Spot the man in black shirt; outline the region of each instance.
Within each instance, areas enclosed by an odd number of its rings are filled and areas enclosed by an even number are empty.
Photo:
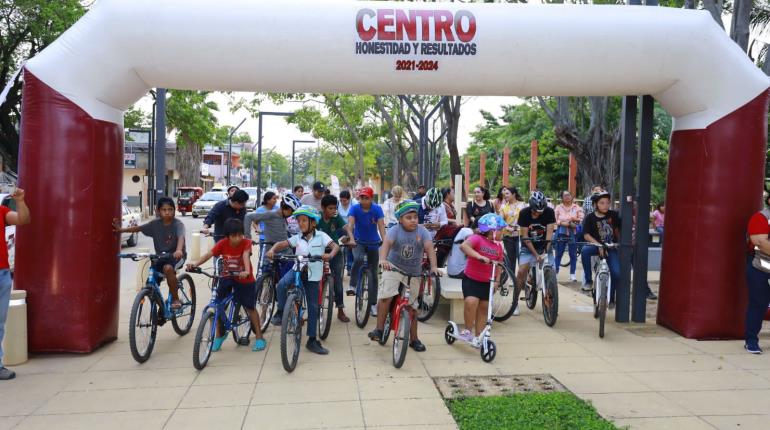
[[[584,240],[598,245],[619,243],[621,220],[617,212],[610,209],[611,197],[608,192],[602,192],[593,195],[592,199],[594,203],[595,211],[586,216],[583,223]],[[585,289],[591,290],[592,283],[591,257],[598,255],[604,256],[606,255],[611,277],[611,284],[618,285],[620,278],[620,263],[618,249],[612,249],[606,250],[599,246],[585,245],[580,253],[584,270]],[[613,288],[609,303],[614,303],[615,288]]]
[[[214,226],[213,239],[217,242],[225,237],[224,232],[224,222],[231,218],[235,218],[243,222],[246,212],[245,205],[249,197],[245,191],[239,189],[233,193],[231,197],[214,205],[205,218],[202,233],[208,234],[211,226]]]
[[[539,191],[535,191],[529,201],[529,206],[521,210],[518,220],[522,242],[521,251],[519,258],[519,266],[517,274],[517,291],[522,290],[530,268],[530,264],[544,260],[547,256],[551,265],[553,265],[553,255],[551,251],[551,245],[548,241],[552,239],[556,222],[555,210],[548,207],[545,195]]]

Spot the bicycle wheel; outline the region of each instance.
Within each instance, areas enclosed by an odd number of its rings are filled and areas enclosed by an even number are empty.
[[[334,293],[333,286],[335,281],[333,275],[329,274],[323,278],[320,287],[320,293],[321,293],[319,305],[318,324],[319,335],[320,339],[325,340],[328,336],[330,329],[333,316],[334,298]]]
[[[597,287],[599,295],[598,303],[597,303],[599,323],[599,337],[603,339],[605,331],[605,325],[607,306],[607,288],[609,279],[609,275],[606,273],[600,273],[597,278]]]
[[[213,343],[215,336],[215,314],[212,309],[208,309],[203,315],[198,327],[194,343],[193,354],[193,361],[194,367],[198,370],[202,370],[206,366],[211,354]]]
[[[505,321],[511,317],[518,304],[518,298],[514,286],[506,286],[504,282],[508,280],[507,270],[504,270],[501,274],[500,283],[500,287],[495,290],[492,300],[492,312],[493,320],[499,322]]]
[[[249,345],[249,340],[252,329],[247,310],[239,304],[235,304],[235,306],[231,321],[232,335],[236,344],[245,346]]]
[[[422,293],[418,298],[417,320],[421,322],[428,321],[434,314],[439,306],[441,287],[440,280],[438,276],[431,274],[430,275],[421,277],[420,283],[423,283]]]
[[[391,316],[391,312],[389,309],[383,328],[382,335],[378,342],[381,346],[386,344],[390,334],[391,330],[392,317]]]
[[[301,346],[302,326],[300,319],[300,300],[293,292],[288,298],[285,306],[283,312],[281,331],[281,356],[284,369],[288,372],[292,372],[296,367]]]
[[[355,313],[356,323],[359,328],[364,328],[368,321],[371,310],[369,303],[369,275],[367,271],[362,269],[362,273],[359,277],[355,302]]]
[[[133,357],[138,363],[143,363],[148,360],[153,350],[157,332],[157,319],[159,306],[154,298],[154,294],[152,290],[148,288],[143,288],[137,295],[134,301],[130,315],[129,336],[129,340],[130,350]]]
[[[176,333],[181,336],[186,335],[190,330],[193,324],[196,308],[196,292],[194,283],[190,275],[185,273],[177,277],[178,290],[178,294],[182,307],[176,312],[172,312],[172,325]]]
[[[536,270],[534,266],[530,270],[530,274],[525,283],[525,292],[526,304],[529,309],[534,309],[536,305],[538,296]]]
[[[262,332],[266,331],[270,325],[270,321],[274,313],[277,306],[276,301],[276,295],[275,286],[271,274],[267,273],[260,276],[257,280],[257,290],[256,292],[257,302],[255,307],[259,317]]]
[[[402,308],[399,315],[399,326],[397,331],[394,335],[393,352],[393,364],[395,368],[401,368],[405,360],[406,355],[410,340],[410,333],[411,321],[408,310],[406,308]]]
[[[558,285],[555,272],[553,268],[549,266],[544,266],[544,285],[542,309],[545,323],[550,327],[554,326],[558,317]]]

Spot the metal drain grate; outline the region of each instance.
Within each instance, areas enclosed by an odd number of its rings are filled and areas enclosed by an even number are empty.
[[[544,392],[567,391],[565,387],[550,375],[544,374],[530,375],[485,376],[443,377],[433,379],[443,398],[448,399],[479,396],[496,396],[517,393]]]

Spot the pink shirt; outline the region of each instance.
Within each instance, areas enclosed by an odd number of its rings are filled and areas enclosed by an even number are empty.
[[[569,209],[562,204],[560,204],[555,208],[555,212],[557,220],[557,226],[561,227],[563,222],[567,222],[571,221],[576,217],[577,219],[576,224],[582,221],[584,217],[583,209],[579,206],[573,203]]]
[[[473,249],[483,256],[495,261],[503,261],[503,250],[501,245],[486,238],[485,236],[475,234],[466,239]],[[466,265],[465,274],[470,279],[481,282],[488,282],[492,274],[492,264],[487,264],[477,259],[468,257]]]
[[[654,226],[657,228],[665,226],[664,225],[664,220],[665,214],[657,210],[652,213],[652,214]]]

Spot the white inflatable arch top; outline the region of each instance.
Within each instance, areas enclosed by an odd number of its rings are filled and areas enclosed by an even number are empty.
[[[739,107],[768,87],[768,78],[754,66],[706,12],[653,7],[475,4],[334,1],[176,0],[101,0],[88,14],[42,54],[27,62],[27,69],[96,118],[121,124],[123,111],[154,87],[242,91],[492,95],[609,95],[652,94],[676,120],[675,129],[701,129]],[[357,42],[364,42],[362,35],[382,50],[389,44],[459,42],[474,46],[475,54],[433,55],[409,55],[357,52]],[[396,60],[438,60],[439,71],[396,70]]]

